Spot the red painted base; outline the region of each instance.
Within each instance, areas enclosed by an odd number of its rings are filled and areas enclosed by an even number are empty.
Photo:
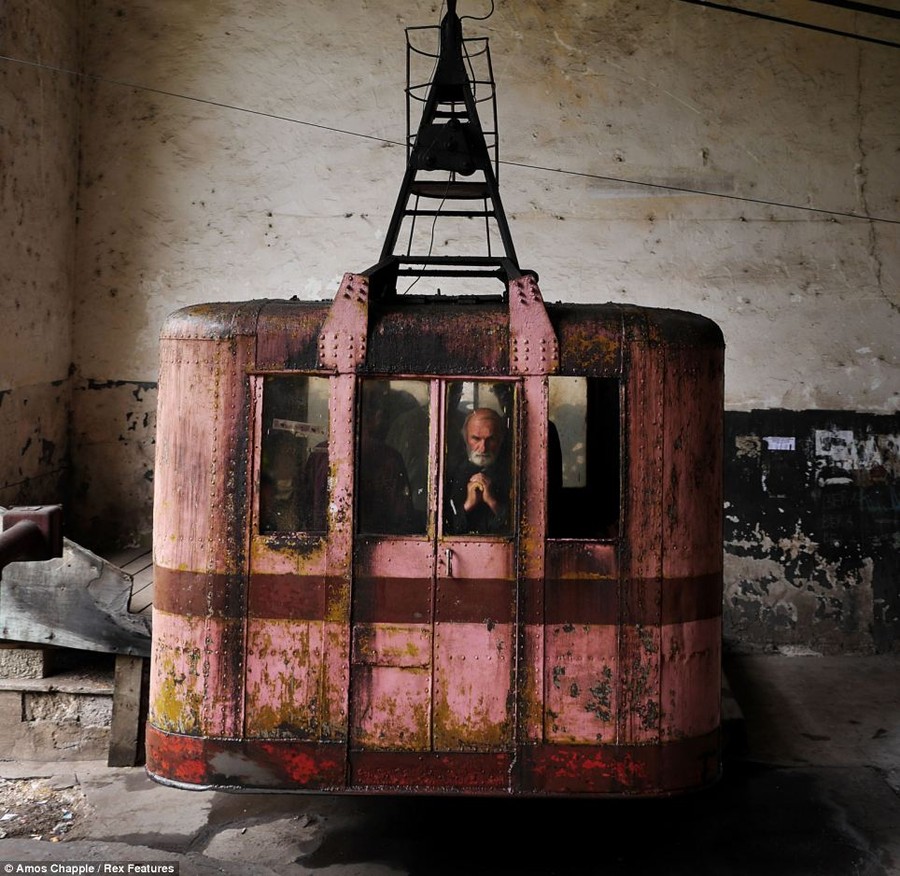
[[[194,788],[326,792],[330,793],[461,794],[493,796],[661,796],[701,789],[717,780],[720,769],[720,733],[656,745],[624,746],[528,745],[515,752],[425,752],[349,751],[345,743],[314,743],[291,740],[246,740],[212,739],[169,734],[148,725],[146,734],[147,772],[159,782]]]

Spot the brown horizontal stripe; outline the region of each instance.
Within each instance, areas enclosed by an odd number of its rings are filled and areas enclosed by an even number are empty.
[[[545,587],[545,623],[554,625],[570,623],[575,624],[616,624],[618,619],[618,581],[603,579],[579,579],[573,580],[561,579],[551,580],[547,579]]]
[[[549,624],[569,623],[604,624],[616,624],[652,626],[681,623],[717,617],[722,613],[722,576],[714,574],[690,578],[664,579],[633,579],[622,584],[606,579],[581,579],[547,580],[545,587],[545,622]],[[533,607],[528,607],[528,617],[534,616]]]
[[[236,619],[244,616],[245,576],[238,573],[233,574],[174,570],[156,565],[153,572],[154,588],[154,608],[177,615],[229,619]]]
[[[512,623],[515,618],[516,601],[515,597],[516,589],[515,581],[504,579],[441,579],[438,584],[435,621],[439,622],[480,623],[490,620],[500,623]]]
[[[701,576],[665,579],[662,585],[662,624],[680,623],[722,616],[723,585],[722,572]]]
[[[628,625],[635,624],[650,626],[683,623],[722,616],[722,577],[720,573],[693,577],[658,579],[632,579],[623,586],[621,622]]]
[[[675,624],[718,617],[722,615],[722,574],[716,573],[702,576],[666,579],[634,579],[622,583],[606,578],[552,579],[525,583],[523,605],[528,623],[541,623],[541,611],[547,624],[572,623],[645,625]],[[177,615],[235,619],[244,617],[247,597],[249,616],[277,618],[323,619],[328,602],[346,585],[343,580],[315,576],[254,574],[248,589],[244,575],[179,571],[156,566],[154,570],[154,604],[157,609]],[[431,583],[428,579],[367,577],[356,580],[353,608],[358,622],[418,623],[431,621]],[[505,623],[514,621],[516,605],[515,582],[505,579],[440,579],[437,585],[436,621],[480,623],[487,619]],[[541,588],[544,594],[543,607],[540,602]]]
[[[386,790],[439,792],[443,790],[452,791],[478,791],[499,792],[508,790],[510,766],[513,760],[513,752],[452,752],[416,752],[350,751],[351,787],[355,790]]]
[[[636,578],[631,579],[622,587],[620,622],[624,625],[636,625],[656,627],[661,623],[661,583],[659,579]]]
[[[432,616],[432,581],[426,578],[360,577],[355,583],[353,602],[353,620],[358,623],[430,623]]]
[[[248,606],[248,614],[253,617],[279,619],[323,620],[325,616],[326,602],[326,580],[324,576],[304,576],[293,574],[252,574],[250,580],[250,592]]]
[[[520,603],[521,617],[525,625],[532,626],[543,624],[545,583],[544,579],[526,579],[523,583],[523,598]]]

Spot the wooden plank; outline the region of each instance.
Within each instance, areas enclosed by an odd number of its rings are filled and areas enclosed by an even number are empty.
[[[151,553],[146,547],[129,547],[110,553],[104,553],[103,559],[113,565],[125,570],[128,565],[145,557]]]
[[[125,574],[132,578],[131,595],[128,607],[129,612],[139,614],[143,613],[150,617],[153,603],[153,557],[152,550],[144,547],[130,547],[108,555],[103,558],[110,564],[119,568]]]
[[[133,613],[148,613],[152,609],[154,593],[154,587],[153,566],[151,565],[142,570],[133,577],[129,607],[129,611]]]
[[[152,551],[147,551],[125,564],[120,566],[123,572],[133,577],[148,568],[152,567]]]
[[[20,691],[40,693],[61,693],[75,695],[108,696],[113,693],[113,686],[107,676],[100,678],[86,678],[81,675],[72,676],[62,673],[43,678],[8,678],[0,679],[0,693],[10,691]]]
[[[119,655],[116,658],[113,702],[108,759],[108,767],[129,767],[138,765],[143,759],[143,742],[142,727],[145,710],[144,701],[147,688],[145,658]]]
[[[68,540],[64,540],[63,556],[46,561],[12,563],[5,568],[0,583],[0,637],[21,642],[137,656],[150,656],[150,619],[147,615],[129,613],[128,608],[132,585],[131,577],[98,556]]]

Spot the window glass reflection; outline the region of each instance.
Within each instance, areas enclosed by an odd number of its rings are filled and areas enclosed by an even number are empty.
[[[259,526],[262,533],[307,531],[323,533],[326,529],[329,415],[328,410],[329,382],[327,378],[298,375],[270,375],[263,378],[263,399],[259,504]]]
[[[514,385],[510,383],[478,381],[454,381],[447,384],[445,424],[444,534],[481,534],[506,535],[511,531],[513,422]]]
[[[558,538],[613,538],[617,536],[620,499],[620,431],[619,382],[613,379],[553,376],[549,381],[548,467],[548,527],[550,536]]]
[[[427,381],[399,380],[369,380],[362,383],[360,405],[357,492],[358,531],[370,534],[423,534],[427,531],[428,511],[429,431],[429,385]]]

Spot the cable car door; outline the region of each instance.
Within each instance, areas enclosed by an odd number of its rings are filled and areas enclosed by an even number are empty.
[[[373,378],[360,383],[357,471],[356,537],[351,623],[350,761],[352,785],[405,784],[415,787],[506,787],[515,739],[515,477],[515,381],[380,379]]]

